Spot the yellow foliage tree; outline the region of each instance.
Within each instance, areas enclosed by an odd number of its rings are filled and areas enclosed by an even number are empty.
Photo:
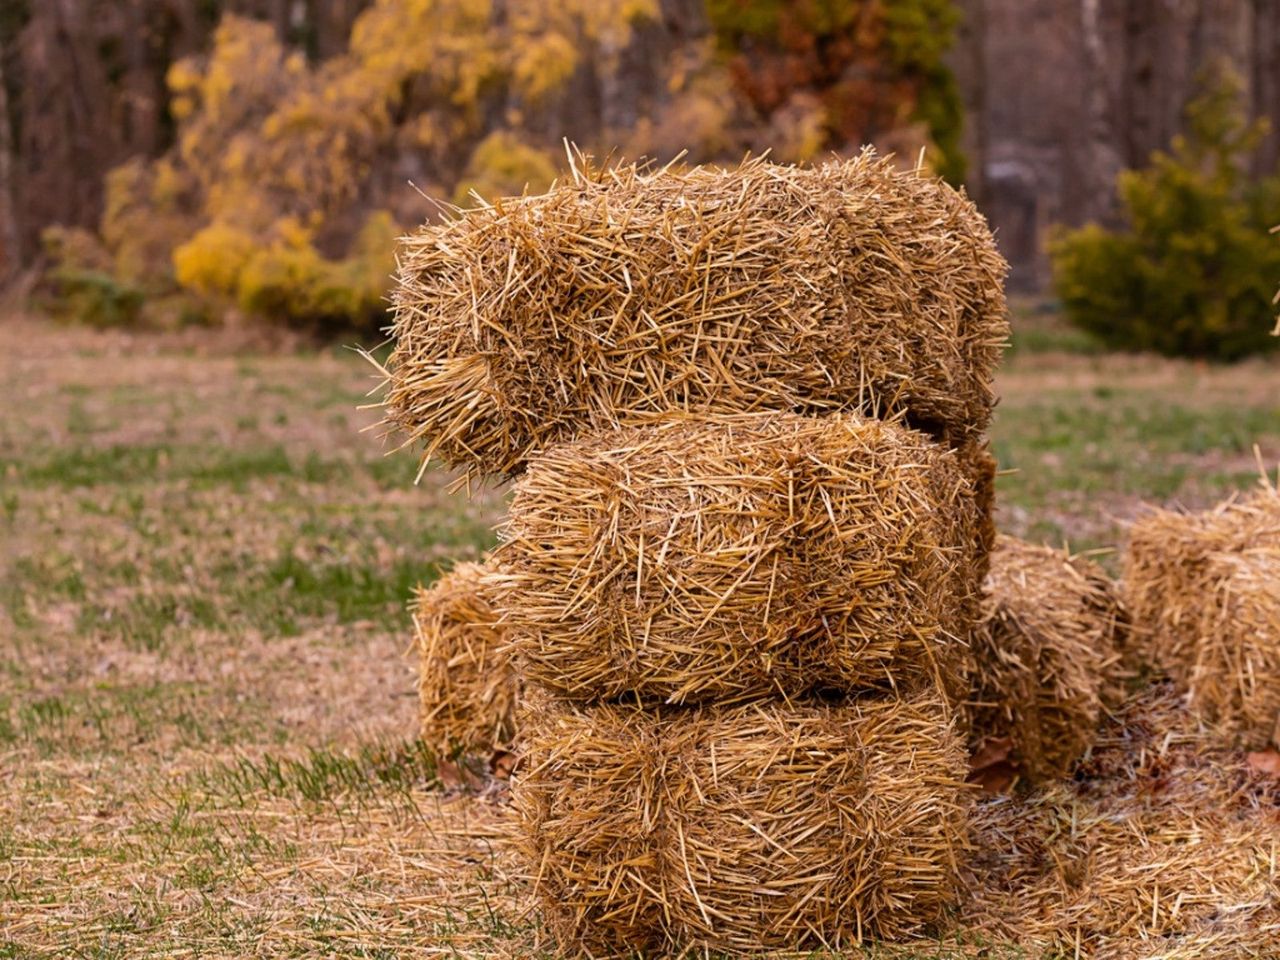
[[[453,202],[458,206],[472,206],[475,196],[488,200],[522,193],[526,189],[535,194],[545,191],[556,177],[556,167],[546,152],[528,145],[508,131],[496,131],[481,141],[473,152],[461,180],[454,193]]]
[[[131,162],[111,175],[101,234],[118,276],[132,280],[163,275],[195,297],[240,304],[241,309],[298,323],[378,322],[397,229],[390,213],[365,214],[381,194],[370,188],[371,176],[387,158],[410,155],[462,203],[473,189],[486,198],[545,188],[556,175],[556,152],[534,145],[522,118],[550,98],[563,94],[589,50],[607,62],[624,51],[638,25],[659,16],[658,0],[569,0],[498,5],[494,0],[374,0],[354,23],[347,52],[315,67],[285,45],[269,24],[236,15],[223,18],[208,53],[176,62],[167,75],[177,132],[174,150],[157,162]]]

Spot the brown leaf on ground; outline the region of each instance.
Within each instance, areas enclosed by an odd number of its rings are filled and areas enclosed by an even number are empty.
[[[1008,737],[985,738],[976,749],[971,757],[968,781],[978,785],[987,794],[1001,793],[1007,790],[1018,776],[1018,766],[1010,759],[1013,749],[1012,739]]]
[[[519,761],[518,755],[509,751],[499,750],[494,752],[489,761],[489,770],[493,777],[500,780],[508,780],[518,767]]]
[[[1252,772],[1275,779],[1280,781],[1280,750],[1272,748],[1261,751],[1249,752],[1246,756],[1246,764]]]
[[[463,784],[463,771],[457,763],[445,760],[439,760],[436,766],[436,774],[441,785],[448,790],[456,789]]]

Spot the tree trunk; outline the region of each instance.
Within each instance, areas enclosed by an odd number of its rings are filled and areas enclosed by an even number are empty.
[[[7,285],[21,269],[24,259],[15,201],[16,193],[14,180],[15,170],[13,142],[13,121],[8,94],[8,73],[6,69],[7,49],[0,44],[0,289]]]

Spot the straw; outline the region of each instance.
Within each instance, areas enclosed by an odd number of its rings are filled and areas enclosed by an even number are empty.
[[[868,150],[857,157],[803,169],[751,158],[735,169],[598,167],[583,159],[551,192],[485,204],[402,240],[385,400],[385,421],[422,449],[423,466],[432,455],[475,476],[517,474],[534,453],[586,430],[633,423],[656,413],[802,412],[810,415],[850,411],[876,416],[905,412],[913,424],[953,446],[982,433],[993,405],[991,378],[1007,334],[1002,280],[1007,269],[984,220],[964,194],[917,171],[903,172]]]
[[[956,692],[965,670],[979,587],[973,551],[978,523],[973,492],[951,452],[900,425],[845,416],[820,419],[783,414],[668,421],[596,434],[553,448],[535,461],[516,489],[498,553],[507,572],[495,581],[494,602],[529,679],[573,700],[608,700],[630,693],[647,702],[727,701],[776,694],[789,698],[817,688],[899,687],[928,679]]]

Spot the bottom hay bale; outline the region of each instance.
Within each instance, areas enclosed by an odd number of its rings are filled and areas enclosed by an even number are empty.
[[[425,743],[443,756],[461,753],[487,754],[510,748],[514,741],[519,682],[515,668],[503,647],[504,637],[483,586],[488,566],[465,561],[430,586],[418,588],[410,603],[419,660],[420,734]]]
[[[965,847],[969,790],[963,785],[964,751],[940,697],[930,693],[907,700],[885,697],[832,705],[789,705],[779,702],[647,710],[631,705],[570,706],[544,697],[521,712],[526,766],[514,790],[520,821],[520,844],[551,934],[567,952],[604,956],[703,949],[743,955],[768,949],[848,945],[869,938],[899,939],[933,924],[958,894],[955,881]]]
[[[1101,716],[1109,674],[1119,658],[1117,640],[1127,621],[1113,583],[1100,567],[1085,559],[1008,537],[1000,537],[992,557],[981,623],[972,640],[974,671],[967,713],[974,742],[1007,738],[1015,765],[1032,781],[1065,775],[1091,744]]]
[[[1189,707],[1227,741],[1249,749],[1261,749],[1280,742],[1280,549],[1262,549],[1213,555],[1206,567],[1206,579],[1214,586],[1211,594],[1205,597],[1195,654],[1186,677]]]
[[[1079,957],[1085,960],[1215,960],[1219,958],[1280,956],[1280,785],[1250,770],[1242,754],[1219,746],[1199,728],[1170,684],[1160,686],[1132,700],[1101,730],[1091,756],[1072,781],[1058,781],[1025,797],[1009,796],[982,802],[975,811],[974,842],[979,852],[965,878],[970,895],[956,915],[964,919],[958,937],[1015,945],[1026,958]]]

